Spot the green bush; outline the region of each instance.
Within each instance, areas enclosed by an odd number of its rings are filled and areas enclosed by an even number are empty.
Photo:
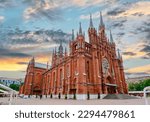
[[[144,80],[140,82],[133,83],[129,83],[128,86],[129,91],[143,91],[144,88],[148,86],[150,86],[150,79],[145,79],[147,80]]]
[[[10,84],[12,85],[8,86],[14,90],[19,91],[19,89],[20,85],[16,84]]]

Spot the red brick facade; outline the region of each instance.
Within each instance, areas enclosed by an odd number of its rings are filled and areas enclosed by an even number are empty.
[[[72,39],[69,44],[69,48],[70,50],[68,54],[65,48],[65,52],[61,43],[58,51],[53,51],[52,61],[51,68],[47,68],[43,69],[35,66],[34,58],[31,60],[28,66],[24,84],[20,90],[20,94],[31,95],[36,94],[49,95],[52,97],[58,97],[63,98],[65,97],[70,98],[85,99],[98,98],[102,96],[100,95],[107,94],[127,94],[128,92],[124,74],[123,61],[121,56],[118,50],[116,51],[116,46],[113,40],[111,32],[110,33],[110,40],[105,35],[105,26],[103,22],[102,16],[100,16],[100,23],[98,31],[93,27],[92,17],[90,17],[90,26],[88,30],[89,39],[89,43],[85,41],[85,36],[82,31],[81,24],[80,25],[79,32],[76,38],[74,36],[74,31],[72,35]]]

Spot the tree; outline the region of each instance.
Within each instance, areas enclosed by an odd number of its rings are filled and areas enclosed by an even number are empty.
[[[16,84],[10,84],[12,85],[8,86],[14,90],[19,91],[19,89],[20,85]]]
[[[143,91],[144,88],[148,86],[150,86],[150,79],[145,79],[147,80],[144,80],[140,82],[133,83],[129,83],[128,86],[129,91]]]

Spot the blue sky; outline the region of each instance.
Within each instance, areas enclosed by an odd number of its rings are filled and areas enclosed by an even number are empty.
[[[63,39],[64,45],[66,45],[70,38],[70,35],[73,28],[77,33],[79,26],[79,22],[82,22],[82,27],[86,34],[86,38],[88,42],[87,34],[87,30],[89,26],[89,18],[90,12],[92,15],[95,29],[98,29],[99,21],[99,12],[102,11],[103,17],[104,22],[106,27],[106,33],[109,39],[109,32],[111,28],[113,36],[115,42],[117,46],[121,50],[123,57],[124,61],[124,65],[125,71],[128,77],[135,76],[150,75],[150,0],[84,0],[21,0],[0,0],[0,76],[17,77],[24,77],[25,72],[27,64],[31,57],[35,55],[36,61],[46,64],[47,61],[51,61],[51,52],[54,47],[59,45],[59,40]]]

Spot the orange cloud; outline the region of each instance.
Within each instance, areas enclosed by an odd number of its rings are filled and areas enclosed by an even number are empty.
[[[136,2],[138,3],[131,5],[133,6],[129,8],[131,9],[126,10],[125,12],[121,13],[116,16],[113,16],[113,18],[126,17],[124,16],[130,17],[134,17],[134,18],[137,16],[133,16],[133,14],[140,13],[140,14],[149,15],[150,13],[149,9],[150,11],[150,2],[146,1],[148,2],[144,1],[140,1],[142,2]]]
[[[125,60],[138,58],[142,57],[146,55],[146,52],[141,52],[142,47],[143,49],[144,41],[139,42],[141,43],[127,45],[126,48],[124,48],[123,52],[132,52],[136,54],[136,55],[133,56],[129,55],[123,55],[123,59]],[[133,47],[134,47],[134,48],[133,49]]]
[[[134,73],[143,72],[150,73],[150,64],[148,65],[141,66],[137,67],[131,68],[127,70],[126,71],[130,73]]]
[[[3,71],[25,71],[27,67],[27,64],[19,64],[19,62],[27,62],[27,63],[32,59],[28,58],[6,58],[8,59],[4,58],[6,59],[0,59],[0,70]],[[47,54],[43,55],[42,54],[40,55],[39,55],[35,57],[35,61],[38,62],[42,63],[47,64],[48,61],[51,62],[51,56],[45,55]]]
[[[0,59],[0,70],[7,71],[13,71],[22,70],[26,68],[26,65],[22,65],[16,63],[18,62],[26,62],[29,60],[26,58],[22,58],[24,59],[18,58],[6,58],[4,59]]]

